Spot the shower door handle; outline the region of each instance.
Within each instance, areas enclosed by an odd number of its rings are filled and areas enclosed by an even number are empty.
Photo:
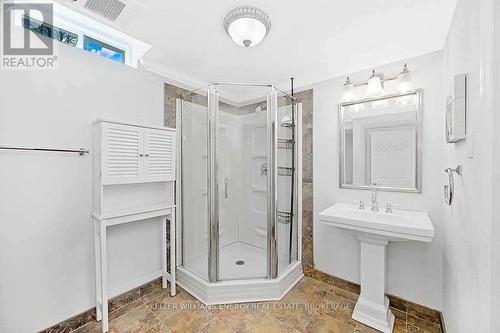
[[[228,197],[228,182],[229,182],[228,178],[225,178],[224,181],[224,193],[226,200]]]

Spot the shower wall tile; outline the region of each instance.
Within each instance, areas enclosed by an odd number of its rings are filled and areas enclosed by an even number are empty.
[[[313,90],[307,90],[294,94],[298,102],[302,104],[302,112],[301,116],[302,124],[302,207],[302,260],[304,272],[313,269],[314,265],[313,227],[313,175],[313,144],[312,140],[313,126]]]
[[[302,187],[303,197],[302,202],[304,211],[305,210],[312,211],[313,209],[313,187],[312,183],[303,182],[303,189]]]
[[[303,237],[313,237],[313,215],[312,211],[308,210],[303,210],[302,215],[303,235]]]
[[[207,104],[207,100],[205,96],[203,96],[191,93],[190,91],[170,84],[164,84],[164,127],[176,128],[176,100],[182,96],[186,100],[198,104],[206,106]]]
[[[313,155],[304,153],[302,156],[302,181],[306,183],[312,183],[313,171]]]
[[[164,126],[172,128],[176,128],[176,99],[185,94],[189,93],[189,91],[169,84],[165,84],[164,89]]]

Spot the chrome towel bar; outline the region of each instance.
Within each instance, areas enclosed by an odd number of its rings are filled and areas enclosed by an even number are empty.
[[[29,151],[33,151],[54,152],[75,153],[77,153],[82,156],[90,153],[90,151],[86,149],[82,148],[78,149],[62,149],[42,148],[21,147],[14,147],[0,146],[1,151],[2,150],[12,150]]]

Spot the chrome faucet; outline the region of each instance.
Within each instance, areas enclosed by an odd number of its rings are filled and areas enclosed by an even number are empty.
[[[371,211],[376,212],[380,211],[379,210],[377,199],[377,193],[375,188],[372,193],[371,206]]]

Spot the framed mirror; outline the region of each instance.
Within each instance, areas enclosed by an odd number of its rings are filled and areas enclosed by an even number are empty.
[[[343,103],[339,105],[340,161],[340,188],[361,189],[370,190],[375,189],[388,191],[411,192],[421,192],[422,129],[422,89],[406,93],[388,95]]]

